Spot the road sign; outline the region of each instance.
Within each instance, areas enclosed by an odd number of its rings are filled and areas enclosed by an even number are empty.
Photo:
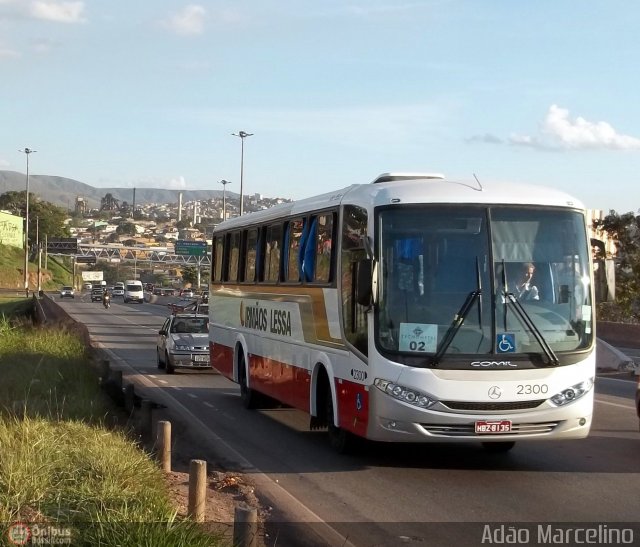
[[[85,256],[79,255],[75,257],[75,260],[77,264],[94,264],[98,261],[97,260],[95,255],[89,255]]]
[[[206,256],[207,252],[207,243],[204,241],[195,241],[177,240],[175,246],[175,254],[178,255],[201,256]]]
[[[47,245],[47,252],[50,254],[78,254],[78,238],[48,238]]]

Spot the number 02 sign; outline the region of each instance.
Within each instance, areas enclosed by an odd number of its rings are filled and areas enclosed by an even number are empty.
[[[407,323],[401,323],[399,331],[399,350],[413,352],[435,352],[437,348],[437,325],[431,324]]]

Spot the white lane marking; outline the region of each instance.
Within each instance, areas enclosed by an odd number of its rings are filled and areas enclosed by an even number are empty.
[[[595,399],[596,402],[602,404],[613,406],[626,409],[635,410],[635,407],[632,406],[619,404],[601,400],[599,399]]]
[[[171,389],[179,391],[182,391],[182,388],[175,386],[171,386],[170,385]]]
[[[602,380],[628,383],[632,383],[635,384],[639,381],[633,378],[628,379],[612,378],[607,377],[597,376],[597,381],[602,381]]]
[[[215,409],[215,406],[210,403],[206,401],[205,401],[202,403],[206,406],[210,408]]]
[[[164,384],[168,384],[168,381],[166,380],[161,379],[157,381]]]
[[[188,393],[188,396],[194,399],[198,399],[198,396],[192,393]]]

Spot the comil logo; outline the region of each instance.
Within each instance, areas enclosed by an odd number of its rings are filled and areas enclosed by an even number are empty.
[[[29,527],[22,523],[18,522],[11,525],[8,530],[7,535],[10,542],[15,545],[26,545],[31,537],[31,531]]]

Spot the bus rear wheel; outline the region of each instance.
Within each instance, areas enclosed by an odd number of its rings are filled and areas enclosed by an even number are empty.
[[[238,365],[238,372],[240,388],[241,400],[244,407],[248,409],[253,409],[257,408],[258,400],[258,394],[253,390],[249,388],[247,382],[246,367],[244,355],[241,354]]]
[[[505,453],[511,450],[515,445],[515,441],[503,441],[499,442],[483,442],[482,444],[485,450],[489,452],[496,453]]]

